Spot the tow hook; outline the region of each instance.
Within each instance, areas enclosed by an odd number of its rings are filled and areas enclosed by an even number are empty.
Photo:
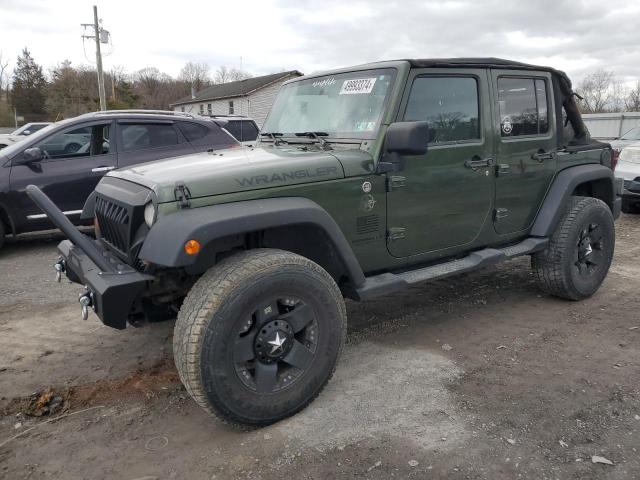
[[[84,293],[79,295],[79,301],[81,308],[81,314],[82,320],[88,320],[89,308],[94,307],[93,294],[87,287],[84,287],[88,290]]]
[[[62,275],[66,270],[66,266],[65,262],[61,257],[54,265],[54,269],[56,273],[56,282],[60,283],[61,281]]]

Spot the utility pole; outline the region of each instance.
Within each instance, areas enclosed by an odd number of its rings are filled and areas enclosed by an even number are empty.
[[[101,48],[100,44],[103,39],[103,34],[106,33],[103,43],[107,43],[109,33],[100,28],[98,19],[97,6],[93,5],[94,19],[93,24],[82,24],[83,27],[92,27],[94,31],[94,35],[83,35],[82,38],[95,39],[96,49],[96,59],[100,105],[100,109],[105,112],[106,108],[106,100],[102,62]]]

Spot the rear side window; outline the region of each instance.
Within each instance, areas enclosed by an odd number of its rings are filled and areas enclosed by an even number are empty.
[[[172,124],[145,124],[125,124],[121,125],[122,129],[123,151],[127,152],[144,149],[150,149],[170,146],[178,144],[178,136]]]
[[[404,121],[427,121],[429,125],[429,142],[434,144],[475,140],[480,139],[478,95],[478,88],[476,79],[471,77],[417,77],[413,83],[404,117]]]
[[[190,142],[199,140],[205,137],[209,133],[209,129],[205,126],[189,122],[179,122],[178,125],[181,131],[187,139]]]
[[[498,99],[500,115],[501,137],[509,137],[546,134],[549,130],[549,123],[546,88],[546,81],[542,79],[499,77],[498,82]]]
[[[237,120],[231,120],[223,127],[240,142],[251,141],[255,140],[258,135],[258,130],[254,123],[250,121],[244,120],[243,121]]]

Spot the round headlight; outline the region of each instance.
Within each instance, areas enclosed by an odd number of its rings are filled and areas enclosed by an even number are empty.
[[[146,224],[149,228],[152,226],[155,221],[156,217],[156,209],[153,203],[154,202],[150,202],[145,206],[144,213],[144,220]]]

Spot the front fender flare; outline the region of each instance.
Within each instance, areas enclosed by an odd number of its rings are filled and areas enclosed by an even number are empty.
[[[161,217],[149,231],[139,254],[139,258],[157,265],[172,267],[185,267],[196,263],[198,255],[188,255],[184,250],[184,244],[191,239],[195,239],[204,246],[213,240],[239,234],[254,232],[271,228],[301,225],[313,225],[323,230],[331,240],[338,256],[355,288],[365,283],[365,276],[346,238],[334,220],[321,206],[309,199],[300,197],[284,197],[236,202],[190,209],[183,209],[176,213]]]

